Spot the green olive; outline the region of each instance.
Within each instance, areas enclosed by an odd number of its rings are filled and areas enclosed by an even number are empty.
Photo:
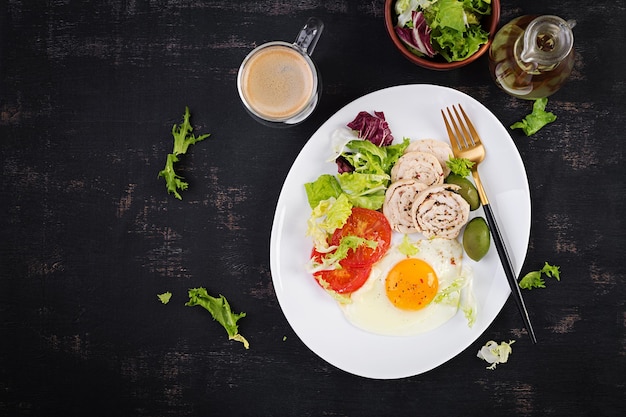
[[[463,246],[468,256],[475,261],[478,261],[486,255],[490,246],[490,233],[489,228],[484,218],[480,217],[475,217],[467,223],[463,235]]]
[[[455,192],[459,194],[467,201],[470,206],[471,211],[478,209],[480,206],[480,201],[478,193],[476,188],[472,182],[466,178],[452,173],[445,179],[445,183],[457,185],[461,188]]]

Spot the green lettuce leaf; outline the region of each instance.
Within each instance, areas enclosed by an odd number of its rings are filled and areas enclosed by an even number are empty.
[[[307,226],[306,235],[312,237],[315,247],[318,251],[325,252],[328,248],[328,237],[333,233],[335,229],[343,227],[352,211],[352,204],[345,193],[341,193],[339,197],[321,201],[313,210],[307,222]]]
[[[366,140],[352,140],[347,143],[341,155],[354,167],[354,171],[336,175],[323,174],[314,181],[304,185],[309,205],[313,208],[317,207],[321,202],[333,198],[337,199],[342,193],[354,206],[377,210],[383,206],[385,191],[390,182],[390,170],[403,153],[410,142],[409,138],[404,138],[403,142],[398,144],[380,147]]]
[[[545,282],[541,275],[541,271],[531,271],[522,278],[519,283],[520,288],[524,289],[541,288],[545,288]]]
[[[488,34],[479,23],[482,15],[491,13],[490,1],[481,0],[438,0],[424,10],[425,17],[432,30],[431,37],[433,48],[438,52],[449,62],[464,60],[476,52],[488,39]]]
[[[365,239],[357,236],[344,236],[334,251],[325,254],[320,258],[321,262],[317,262],[313,259],[311,259],[311,265],[309,266],[310,272],[321,270],[332,270],[341,268],[340,261],[346,258],[350,250],[355,250],[362,246],[366,246],[372,249],[376,248],[378,244],[378,241]]]
[[[488,41],[488,33],[482,29],[480,25],[470,25],[466,31],[460,32],[454,29],[448,27],[442,28],[437,32],[433,31],[430,36],[434,42],[433,47],[449,62],[464,60],[476,52],[480,47]]]
[[[404,138],[402,143],[386,146],[378,146],[366,140],[351,140],[346,146],[346,150],[341,154],[354,168],[354,172],[377,174],[389,174],[393,166],[402,154],[410,142],[409,138]]]
[[[560,281],[560,266],[551,265],[547,262],[545,262],[541,270],[533,271],[528,273],[520,280],[519,284],[520,288],[525,289],[541,288],[545,288],[545,282],[542,276],[544,274],[548,277],[554,278],[558,281]]]
[[[434,30],[438,28],[448,28],[453,29],[457,32],[463,32],[465,29],[464,12],[463,3],[456,0],[439,0],[425,10],[426,19],[430,22],[430,27]]]
[[[201,135],[196,137],[193,133],[193,128],[190,122],[190,112],[188,107],[185,107],[185,112],[183,116],[183,123],[180,125],[174,124],[172,128],[172,135],[174,139],[173,152],[167,155],[166,163],[164,169],[159,172],[158,176],[165,179],[168,193],[174,194],[175,198],[182,200],[182,197],[178,190],[187,190],[188,184],[184,178],[176,173],[174,164],[180,161],[179,155],[186,154],[189,146],[208,138],[210,134]]]
[[[355,206],[376,210],[381,208],[384,201],[386,189],[390,181],[390,176],[386,174],[368,174],[356,172],[338,174],[337,178],[338,182],[347,197],[352,203]]]
[[[158,299],[164,304],[166,304],[170,301],[172,294],[171,292],[167,291],[167,292],[160,294],[157,295]]]
[[[466,158],[459,158],[451,157],[446,162],[447,167],[451,170],[451,172],[461,177],[465,177],[471,174],[471,169],[475,164],[475,163]]]
[[[406,234],[405,233],[401,242],[398,246],[398,249],[400,253],[409,257],[417,255],[418,252],[419,254],[419,249],[417,245],[409,239],[408,235]]]
[[[521,128],[527,137],[536,133],[547,124],[555,121],[557,117],[551,112],[546,112],[545,110],[548,100],[547,98],[541,98],[534,101],[533,106],[532,113],[527,115],[523,120],[515,123],[510,126],[511,129]]]
[[[200,287],[188,290],[189,300],[185,305],[188,306],[201,306],[210,312],[214,320],[218,321],[226,330],[230,340],[235,340],[243,343],[245,348],[249,350],[249,343],[243,336],[239,334],[238,329],[237,321],[247,315],[245,313],[235,314],[233,313],[229,304],[225,297],[221,295],[217,298],[210,296],[205,288]]]
[[[337,180],[333,175],[327,174],[322,174],[315,182],[305,183],[305,188],[309,204],[312,209],[316,207],[321,201],[339,197],[339,195],[343,192]]]

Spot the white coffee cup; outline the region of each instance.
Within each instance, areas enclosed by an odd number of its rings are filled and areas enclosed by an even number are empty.
[[[250,52],[243,61],[239,69],[237,80],[238,93],[247,111],[258,121],[271,126],[289,126],[302,122],[313,112],[319,100],[321,91],[321,83],[317,68],[310,57],[323,30],[323,24],[318,18],[310,18],[299,33],[294,43],[279,41],[269,42],[259,46]]]

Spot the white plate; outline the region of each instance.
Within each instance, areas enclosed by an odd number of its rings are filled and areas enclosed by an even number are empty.
[[[340,110],[317,130],[300,152],[288,174],[278,200],[270,241],[270,264],[274,286],[281,308],[294,331],[311,350],[329,363],[347,372],[369,378],[390,379],[416,375],[430,370],[446,362],[464,350],[484,332],[502,308],[511,293],[494,246],[478,264],[466,257],[464,261],[474,269],[474,292],[478,305],[478,315],[473,327],[469,328],[462,312],[438,329],[412,337],[393,337],[371,334],[355,327],[346,320],[337,304],[304,269],[312,248],[312,241],[305,236],[306,222],[311,212],[303,185],[324,173],[336,174],[336,164],[327,161],[331,154],[330,139],[334,130],[347,124],[361,111],[383,111],[397,143],[405,136],[412,139],[433,138],[447,142],[448,138],[440,112],[441,108],[460,103],[472,120],[487,150],[487,155],[479,170],[515,270],[519,274],[526,254],[530,231],[530,194],[523,162],[508,132],[490,111],[472,97],[453,89],[431,85],[405,85],[380,90],[357,99]],[[482,207],[471,215],[482,215]]]

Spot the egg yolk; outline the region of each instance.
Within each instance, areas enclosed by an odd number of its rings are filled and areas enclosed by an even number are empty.
[[[419,259],[409,258],[399,262],[389,271],[386,281],[386,294],[389,299],[397,308],[405,310],[418,310],[423,308],[431,302],[437,293],[438,287],[438,279],[434,270],[429,264]]]

